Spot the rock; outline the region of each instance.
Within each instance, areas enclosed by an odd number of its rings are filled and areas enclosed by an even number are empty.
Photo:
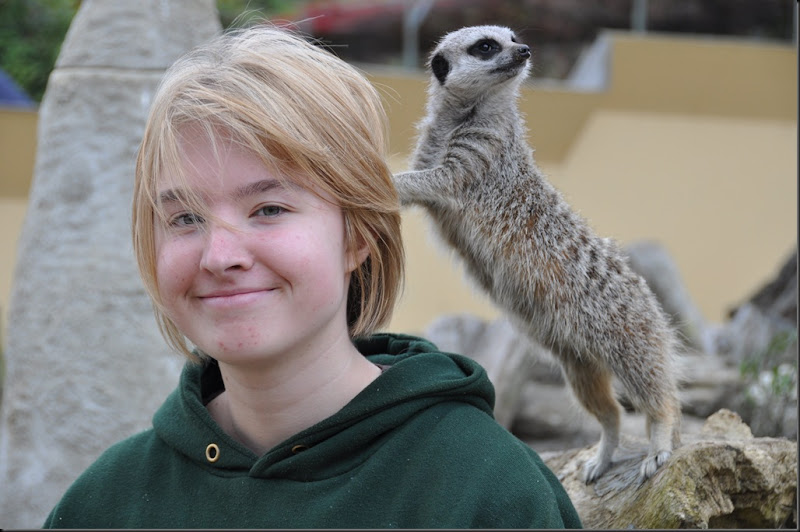
[[[536,353],[543,348],[532,344],[523,336],[518,334],[507,320],[499,319],[489,323],[479,318],[466,315],[443,316],[433,322],[425,333],[426,337],[436,344],[441,350],[462,354],[475,360],[483,366],[495,388],[495,419],[508,429],[518,411],[523,384],[528,380],[530,369],[534,362],[541,355]]]
[[[677,266],[665,248],[656,242],[646,241],[640,241],[629,244],[624,250],[628,256],[631,268],[637,273],[643,277],[666,313],[686,344],[697,349],[703,349],[703,333],[706,327],[706,323],[699,309],[693,301],[681,277]]]
[[[748,301],[767,315],[779,316],[790,323],[797,323],[797,308],[798,279],[797,266],[797,246],[789,255],[775,277],[758,290]],[[736,308],[730,314],[736,314]]]
[[[775,338],[783,334],[794,332],[794,343],[787,344],[783,353],[775,353],[780,356],[778,362],[794,361],[797,350],[796,340],[797,324],[797,298],[798,290],[797,267],[797,247],[793,251],[780,268],[777,274],[745,302],[730,311],[728,322],[710,333],[710,341],[713,351],[726,356],[736,363],[740,363],[749,357],[758,356],[768,349]]]
[[[708,417],[702,428],[700,433],[702,437],[711,439],[728,440],[748,440],[753,438],[753,433],[738,414],[727,409],[721,409],[714,414]]]
[[[739,364],[749,359],[769,355],[771,362],[785,362],[796,359],[796,323],[790,322],[779,316],[767,314],[763,310],[752,303],[747,302],[737,307],[728,323],[710,329],[708,334],[712,352],[725,356],[734,364]],[[793,342],[784,347],[780,352],[766,353],[771,349],[770,344],[782,335],[788,335],[793,333],[795,337]]]
[[[682,378],[679,390],[679,395],[684,416],[689,415],[704,419],[721,408],[733,405],[743,393],[744,386],[739,368],[730,364],[725,358],[718,355],[694,352],[685,354],[680,360]]]
[[[176,383],[183,358],[170,353],[155,324],[150,303],[139,280],[130,242],[130,209],[135,158],[151,97],[166,67],[183,52],[221,31],[213,0],[83,0],[66,38],[39,111],[38,148],[28,210],[21,235],[8,319],[5,390],[0,429],[0,514],[5,528],[38,528],[69,485],[102,451],[115,442],[148,426],[155,410]]]
[[[520,410],[509,429],[512,433],[538,452],[563,450],[591,445],[599,440],[600,434],[599,423],[581,408],[573,397],[571,391],[563,385],[529,381],[524,385]]]
[[[624,436],[611,469],[594,484],[587,485],[580,479],[583,463],[595,453],[595,446],[563,452],[543,452],[541,457],[560,479],[571,498],[586,528],[632,528],[796,528],[797,486],[797,444],[785,439],[750,437],[749,430],[738,416],[729,411],[722,410],[709,418],[699,434],[684,436],[684,445],[677,449],[669,461],[648,481],[639,486],[637,477],[640,460],[646,453],[646,440]]]
[[[126,0],[83,0],[79,13],[74,17],[56,63],[56,69],[74,67],[125,70],[144,72],[149,69],[163,71],[185,52],[222,31],[214,0],[138,0],[134,2]],[[162,75],[158,72],[154,72],[157,79]]]
[[[797,438],[797,386],[798,382],[797,359],[797,249],[795,248],[774,277],[745,302],[731,311],[729,322],[708,330],[709,342],[713,351],[739,370],[741,377],[741,393],[736,394],[727,405],[741,414],[757,436],[779,436]]]

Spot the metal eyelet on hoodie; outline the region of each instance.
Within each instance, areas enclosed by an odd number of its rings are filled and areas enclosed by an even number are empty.
[[[297,454],[308,449],[307,445],[297,444],[291,448],[291,450],[293,454]]]
[[[214,443],[210,443],[206,448],[205,453],[206,458],[209,463],[213,463],[217,462],[220,456],[220,453],[218,445]]]

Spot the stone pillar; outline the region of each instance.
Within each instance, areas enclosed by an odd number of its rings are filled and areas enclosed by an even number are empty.
[[[71,482],[112,443],[148,427],[154,411],[176,384],[183,358],[170,352],[158,332],[149,302],[136,270],[130,235],[130,212],[135,158],[151,98],[165,68],[184,52],[221,31],[214,0],[83,0],[67,35],[39,111],[38,148],[27,214],[22,230],[10,306],[5,354],[7,367],[0,433],[0,526],[6,528],[38,528]]]

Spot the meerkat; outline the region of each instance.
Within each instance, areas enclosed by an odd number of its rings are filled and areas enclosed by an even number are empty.
[[[579,403],[599,421],[602,430],[597,452],[583,467],[583,480],[590,484],[607,471],[619,442],[621,407],[614,395],[612,375],[620,381],[635,407],[646,414],[650,446],[638,472],[641,482],[651,477],[679,444],[681,414],[673,359],[678,345],[676,335],[646,282],[631,270],[622,251],[612,240],[596,236],[584,219],[573,210],[538,168],[526,139],[526,127],[517,106],[520,86],[529,73],[531,52],[509,28],[496,26],[467,27],[445,35],[432,53],[428,64],[431,72],[426,114],[419,125],[419,135],[409,171],[394,175],[402,206],[419,205],[427,212],[441,238],[462,258],[466,272],[522,332],[552,351]]]

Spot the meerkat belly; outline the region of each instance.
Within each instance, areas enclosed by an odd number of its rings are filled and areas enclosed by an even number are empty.
[[[492,299],[503,311],[525,325],[531,334],[547,345],[557,345],[566,335],[582,349],[596,350],[596,340],[618,341],[599,331],[618,329],[613,323],[629,312],[625,305],[611,309],[603,292],[638,292],[639,288],[633,280],[623,282],[622,265],[610,244],[594,236],[582,219],[571,210],[554,189],[535,180],[519,179],[483,187],[483,192],[473,190],[460,209],[440,214],[438,220],[441,234],[463,259],[466,272]]]
[[[547,272],[538,270],[535,266],[543,261],[535,248],[536,240],[531,238],[521,221],[515,219],[514,212],[493,202],[490,198],[477,195],[473,201],[464,202],[461,209],[434,214],[441,239],[454,249],[462,260],[466,274],[495,301],[504,311],[536,320],[543,317],[541,306],[548,295],[541,287],[548,286]]]
[[[484,290],[491,295],[494,290],[493,276],[496,272],[491,260],[492,251],[481,234],[484,228],[471,217],[461,212],[447,210],[432,214],[438,230],[439,237],[452,249],[456,252],[463,264],[466,274]]]

